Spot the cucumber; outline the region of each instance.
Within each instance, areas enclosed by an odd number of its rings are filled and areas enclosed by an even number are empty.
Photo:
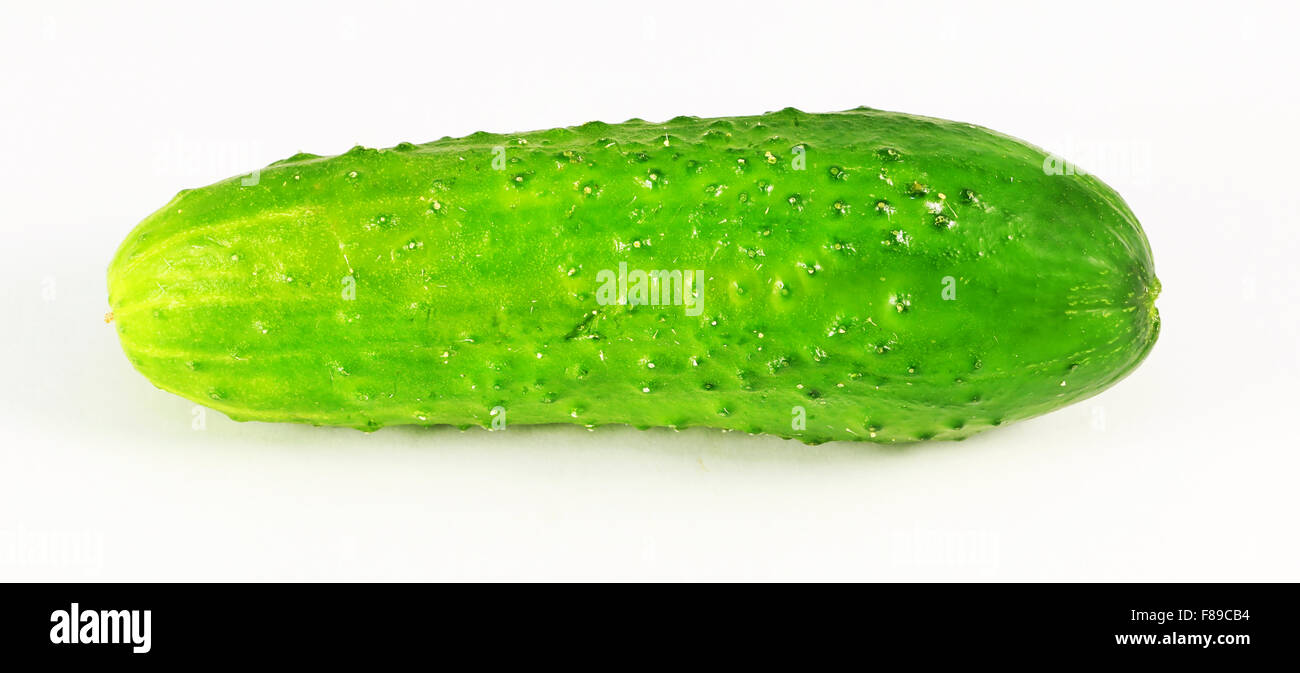
[[[182,193],[131,231],[110,265],[107,285],[116,328],[128,360],[156,386],[243,420],[298,422],[373,430],[387,425],[628,424],[642,428],[704,426],[818,442],[833,440],[905,441],[960,438],[1088,398],[1121,379],[1144,359],[1158,337],[1158,288],[1147,238],[1122,198],[1092,175],[1055,175],[1043,150],[974,125],[869,109],[812,115],[790,108],[759,116],[585,125],[516,134],[483,134],[382,150],[357,147],[340,156],[297,155],[252,174]]]

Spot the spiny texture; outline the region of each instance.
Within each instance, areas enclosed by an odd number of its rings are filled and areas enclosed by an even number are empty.
[[[110,266],[109,299],[128,359],[157,386],[244,420],[291,421],[372,429],[394,424],[485,425],[504,410],[509,424],[563,423],[725,428],[807,441],[958,439],[990,427],[1046,412],[1102,391],[1136,367],[1156,340],[1159,320],[1153,305],[1158,289],[1146,236],[1120,197],[1094,177],[1047,175],[1042,151],[1012,138],[966,124],[861,108],[840,113],[810,114],[791,109],[759,116],[585,125],[519,134],[481,134],[383,150],[356,148],[338,157],[296,156],[255,173],[182,193],[131,232]],[[678,302],[611,304],[601,290],[620,271],[702,271],[697,312]]]

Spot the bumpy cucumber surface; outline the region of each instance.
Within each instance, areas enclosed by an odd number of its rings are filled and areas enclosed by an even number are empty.
[[[862,108],[815,115],[789,109],[759,116],[585,125],[517,134],[481,134],[383,150],[357,148],[336,157],[298,155],[253,174],[182,192],[130,233],[109,267],[109,301],[128,360],[157,386],[243,420],[284,421],[374,429],[387,425],[579,424],[721,428],[820,441],[957,439],[1094,395],[1136,368],[1155,342],[1160,322],[1153,303],[1159,290],[1146,237],[1123,199],[1094,177],[1044,171],[1045,152],[1008,136],[967,124]],[[701,272],[692,292],[636,294],[637,271]],[[609,298],[615,276],[632,287]]]

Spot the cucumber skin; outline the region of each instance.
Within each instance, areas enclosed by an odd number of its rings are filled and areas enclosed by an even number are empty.
[[[384,150],[360,148],[329,158],[301,154],[263,169],[255,186],[238,177],[178,195],[129,234],[108,269],[109,299],[126,357],[157,386],[242,420],[289,421],[372,430],[389,424],[487,426],[500,406],[511,424],[559,423],[722,428],[820,442],[831,440],[905,441],[960,438],[1090,397],[1120,380],[1143,360],[1158,336],[1157,282],[1149,245],[1134,215],[1115,192],[1092,176],[1046,174],[1042,149],[973,125],[868,109],[814,115],[789,108],[762,116],[602,124],[506,135],[485,133]],[[688,316],[681,306],[606,306],[596,303],[597,273],[623,263],[631,269],[702,269],[702,315]],[[796,146],[804,148],[805,170],[795,170]],[[793,423],[798,406],[806,413],[806,428]],[[343,296],[350,277],[356,298]]]

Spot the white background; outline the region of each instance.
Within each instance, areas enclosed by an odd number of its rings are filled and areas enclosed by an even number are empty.
[[[192,4],[6,3],[0,14],[0,194],[3,375],[0,399],[0,579],[92,580],[379,579],[631,579],[1300,580],[1297,424],[1299,181],[1296,11],[1291,4],[1032,3],[667,3],[549,4],[220,3],[206,10]],[[863,105],[983,124],[1059,152],[1097,173],[1126,197],[1148,231],[1161,281],[1163,332],[1148,362],[1116,388],[1073,407],[966,441],[889,449],[849,443],[820,446],[706,431],[510,427],[506,432],[388,429],[369,435],[345,429],[235,423],[208,411],[205,430],[192,430],[192,403],[154,389],[123,357],[106,313],[106,264],[129,229],[182,188],[200,186],[302,151],[332,155],[357,143],[381,147],[479,131],[520,131],[589,121],[753,114],[788,106],[830,112]]]

